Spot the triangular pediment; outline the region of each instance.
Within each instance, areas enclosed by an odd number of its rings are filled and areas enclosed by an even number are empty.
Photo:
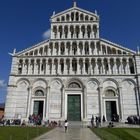
[[[60,19],[61,22],[61,18],[64,17],[62,16],[67,17],[67,15],[71,16],[72,13],[76,13],[74,14],[78,13],[79,15],[79,19],[81,14],[82,16],[83,14],[84,19],[87,15],[90,21],[95,21],[99,20],[99,15],[98,17],[97,13],[90,12],[86,10],[82,9],[78,7],[73,7],[69,9],[68,9],[56,14],[54,13],[52,17],[51,16],[51,21],[54,22],[59,22],[57,19]]]

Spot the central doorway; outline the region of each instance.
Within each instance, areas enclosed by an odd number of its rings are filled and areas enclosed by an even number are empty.
[[[118,115],[117,114],[116,101],[106,101],[106,113],[107,121],[114,121],[114,116]]]
[[[44,101],[34,101],[34,103],[33,114],[38,115],[44,116],[43,115],[43,109]]]
[[[67,117],[68,121],[81,121],[81,96],[79,95],[68,95],[68,100],[67,113]]]

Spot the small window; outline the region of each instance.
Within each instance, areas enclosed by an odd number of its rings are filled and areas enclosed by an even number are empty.
[[[35,92],[35,96],[44,96],[44,92],[42,90],[38,90]]]
[[[56,21],[59,22],[60,20],[58,17]]]
[[[79,84],[75,82],[73,82],[69,84],[68,88],[81,88]]]
[[[91,16],[90,21],[93,21],[95,19],[92,17]]]
[[[112,90],[110,89],[106,91],[105,94],[106,97],[115,97],[115,92]]]

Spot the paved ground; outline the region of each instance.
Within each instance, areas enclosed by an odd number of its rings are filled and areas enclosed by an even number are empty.
[[[70,128],[69,127],[68,132],[65,133],[64,130],[64,128],[55,128],[55,129],[33,140],[100,140],[90,129],[86,128]]]

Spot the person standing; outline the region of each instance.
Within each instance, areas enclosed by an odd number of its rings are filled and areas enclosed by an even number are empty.
[[[92,114],[91,122],[91,126],[94,127],[94,116]]]
[[[68,126],[68,122],[69,121],[65,120],[65,125],[64,123],[65,129],[65,134],[67,132]]]

